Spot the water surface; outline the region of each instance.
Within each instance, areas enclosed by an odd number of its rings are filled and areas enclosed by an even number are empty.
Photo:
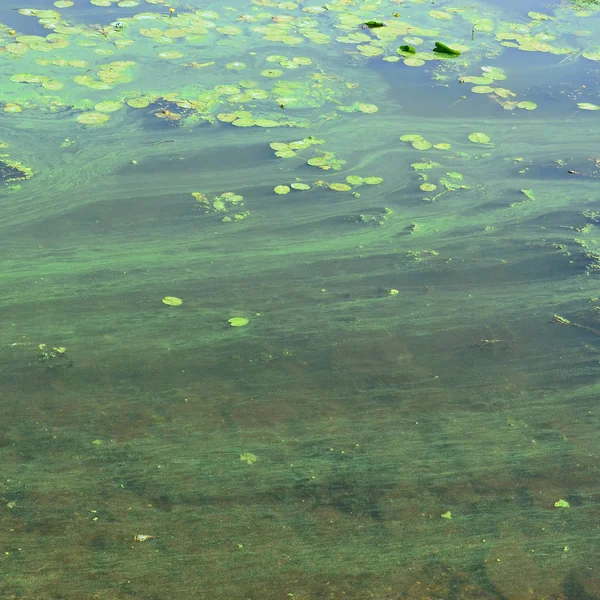
[[[338,1],[330,4],[236,0],[226,4],[75,0],[22,6],[11,1],[0,7],[1,130],[0,249],[3,259],[0,337],[1,597],[20,599],[141,598],[272,599],[599,599],[598,401],[600,356],[598,90],[600,15],[596,2],[554,3]],[[458,57],[432,53],[436,41],[461,52]]]

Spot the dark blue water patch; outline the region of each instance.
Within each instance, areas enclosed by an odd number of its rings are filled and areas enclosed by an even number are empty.
[[[15,30],[18,35],[34,35],[45,36],[52,32],[52,30],[47,29],[42,26],[35,17],[21,15],[16,7],[12,8],[0,6],[0,22]]]
[[[489,5],[497,6],[504,11],[508,12],[509,11],[517,15],[526,17],[528,13],[532,11],[546,13],[550,12],[560,3],[549,4],[543,0],[489,0]]]

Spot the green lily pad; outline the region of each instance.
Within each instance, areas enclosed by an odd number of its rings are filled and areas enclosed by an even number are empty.
[[[169,296],[167,296],[162,299],[162,303],[169,306],[178,306],[182,305],[183,300],[177,297]]]
[[[479,132],[476,132],[469,134],[468,138],[471,142],[476,143],[487,144],[491,141],[490,140],[489,136],[484,133]]]
[[[291,183],[290,186],[293,189],[303,191],[311,189],[310,185],[303,183],[298,182],[294,183]]]
[[[274,191],[275,193],[280,195],[284,195],[290,192],[290,188],[286,185],[278,185],[274,187]]]
[[[413,142],[412,141],[412,145],[415,149],[423,151],[432,148],[432,144],[426,140],[422,139],[421,140],[417,140]]]
[[[336,191],[349,191],[352,189],[350,185],[342,183],[330,183],[328,187],[333,190]]]
[[[346,177],[346,181],[350,184],[354,186],[362,185],[364,181],[363,177],[350,175]]]
[[[560,499],[554,503],[554,507],[568,508],[570,507],[570,503],[567,501],[563,499]]]
[[[452,48],[440,42],[436,42],[433,51],[437,53],[455,57],[461,55],[460,51]]]
[[[228,320],[230,326],[235,327],[242,327],[248,324],[249,323],[249,319],[244,317],[234,317],[229,319]]]
[[[596,110],[600,110],[600,106],[590,103],[586,102],[582,102],[577,104],[578,107],[582,110],[591,110],[595,111]]]
[[[522,109],[529,110],[533,110],[537,108],[537,104],[533,102],[529,101],[522,101],[517,103],[517,107]]]

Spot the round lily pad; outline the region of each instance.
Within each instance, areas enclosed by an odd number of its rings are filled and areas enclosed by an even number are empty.
[[[107,101],[96,104],[94,107],[96,111],[103,113],[109,113],[117,111],[121,109],[123,105],[121,102],[111,101]]]
[[[433,191],[437,189],[437,187],[435,184],[429,183],[424,183],[420,185],[420,189],[423,191]]]
[[[346,177],[346,181],[350,184],[354,186],[362,185],[364,181],[363,177],[350,175]]]
[[[414,67],[418,67],[424,65],[425,61],[421,59],[417,58],[407,58],[402,62],[407,66]]]
[[[310,185],[303,183],[298,182],[296,183],[291,183],[290,186],[292,189],[304,191],[302,190],[308,190],[310,189]]]
[[[486,144],[490,142],[490,137],[484,133],[479,132],[475,132],[470,134],[469,134],[468,138],[471,142],[475,143],[479,143]]]
[[[134,108],[143,108],[148,107],[150,103],[148,99],[144,98],[132,98],[127,100],[127,105]]]
[[[537,104],[533,102],[529,101],[524,101],[517,103],[517,107],[522,109],[529,110],[533,110],[537,108]]]
[[[368,185],[377,185],[382,183],[383,182],[383,178],[375,176],[368,176],[363,179],[363,183],[367,184]]]
[[[279,185],[275,186],[274,191],[277,194],[282,195],[286,194],[290,192],[290,188],[286,185]]]
[[[77,122],[87,125],[96,125],[101,124],[109,120],[109,115],[98,112],[89,112],[81,114],[77,118]]]
[[[421,140],[417,140],[413,142],[412,141],[412,145],[415,149],[423,151],[432,148],[432,144],[426,140],[422,139]]]
[[[234,317],[227,320],[232,327],[241,327],[246,325],[249,323],[249,319],[244,317]]]
[[[268,69],[261,71],[261,75],[265,77],[271,78],[275,78],[280,76],[283,75],[283,71],[279,69]]]
[[[162,299],[162,303],[169,306],[180,306],[183,302],[181,298],[171,296],[167,296]]]

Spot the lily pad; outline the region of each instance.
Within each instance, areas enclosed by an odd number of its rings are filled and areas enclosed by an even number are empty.
[[[328,187],[333,190],[336,191],[349,191],[352,189],[350,185],[342,183],[330,183]]]
[[[596,110],[600,110],[600,106],[590,103],[586,102],[582,102],[577,104],[578,107],[582,110],[590,110],[594,111]]]
[[[490,141],[490,137],[484,133],[479,132],[476,132],[469,134],[468,138],[471,142],[475,143],[488,144]]]
[[[183,302],[181,298],[171,296],[167,296],[162,299],[162,303],[169,306],[178,306],[182,305]]]
[[[274,192],[279,195],[284,195],[290,192],[290,187],[286,185],[278,185],[274,187]]]
[[[517,107],[522,109],[529,110],[533,110],[537,108],[537,104],[533,102],[529,101],[522,101],[518,103],[517,102]]]
[[[229,319],[228,320],[230,326],[235,327],[242,327],[248,324],[249,323],[249,319],[244,317],[234,317]]]

